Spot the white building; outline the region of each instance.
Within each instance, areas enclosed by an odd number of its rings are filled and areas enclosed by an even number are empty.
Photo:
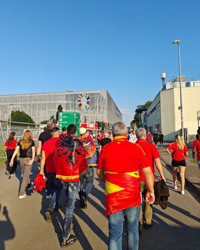
[[[180,87],[179,77],[175,77],[175,78],[172,82],[168,82],[164,85],[162,90],[157,94],[148,110],[146,114],[147,120],[147,129],[153,131],[156,129],[163,132],[165,141],[173,141],[176,134],[180,133],[181,129],[181,125],[180,102]],[[194,139],[199,125],[200,115],[199,117],[200,103],[200,81],[186,81],[186,77],[181,77],[182,94],[183,118],[183,123],[187,136],[187,140],[190,141]]]

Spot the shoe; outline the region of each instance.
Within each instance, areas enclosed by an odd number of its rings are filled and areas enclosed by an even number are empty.
[[[66,241],[64,238],[61,244],[61,247],[66,247],[75,243],[77,240],[76,236],[75,236],[71,234],[70,235],[69,237]]]
[[[152,224],[150,224],[144,223],[144,229],[148,230],[149,229],[152,227]]]
[[[35,186],[33,182],[29,183],[31,184],[28,184],[27,188],[28,190],[32,190]]]
[[[33,175],[32,171],[31,173],[30,171],[30,175]]]
[[[80,207],[84,209],[85,208],[86,210],[87,206],[87,203],[85,197],[82,196],[80,199]]]
[[[46,199],[49,199],[53,197],[51,196],[53,195],[49,194],[47,196],[46,194]]]
[[[57,201],[54,211],[56,211],[57,213],[58,209],[61,209],[61,204],[58,202]]]
[[[21,174],[21,179],[23,176],[23,174]]]
[[[21,195],[17,198],[21,199],[26,198],[26,194],[22,194],[24,195]]]
[[[181,194],[184,195],[184,190],[181,190]]]
[[[6,170],[5,173],[5,175],[9,175],[10,174],[8,170]]]
[[[176,187],[173,183],[172,186],[172,188],[176,190],[177,190],[177,185]]]
[[[139,229],[139,235],[143,234],[142,233],[142,231],[143,227],[141,223],[139,221],[139,226],[138,231]]]
[[[53,222],[52,221],[53,216],[53,212],[51,210],[47,210],[45,214],[46,216],[46,221],[49,223]]]

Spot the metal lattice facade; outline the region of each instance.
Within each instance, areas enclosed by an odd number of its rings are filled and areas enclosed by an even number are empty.
[[[39,124],[41,121],[50,119],[52,115],[56,116],[57,109],[60,104],[63,108],[63,112],[79,112],[80,114],[81,123],[86,122],[88,123],[98,121],[102,121],[113,124],[114,123],[122,120],[122,115],[115,103],[110,95],[107,90],[99,90],[95,91],[84,91],[62,92],[46,93],[28,94],[6,95],[0,95],[0,120],[8,120],[9,117],[12,111],[18,110],[23,111],[32,117],[35,123]]]

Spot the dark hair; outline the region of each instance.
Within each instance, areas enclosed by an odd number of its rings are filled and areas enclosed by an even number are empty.
[[[8,145],[11,145],[14,139],[14,136],[17,134],[15,132],[11,132],[8,139]]]
[[[59,128],[58,127],[54,127],[52,130],[52,133],[59,131]]]
[[[200,128],[198,128],[197,133],[200,134]]]
[[[62,127],[62,132],[66,132],[67,131],[66,127]]]
[[[72,124],[70,124],[67,128],[67,134],[70,136],[76,133],[77,130],[76,125]]]

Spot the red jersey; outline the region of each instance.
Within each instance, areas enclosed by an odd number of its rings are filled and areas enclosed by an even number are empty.
[[[141,146],[145,153],[149,161],[150,165],[151,168],[153,173],[155,172],[154,165],[154,160],[160,157],[160,155],[157,149],[153,144],[148,142],[144,139],[139,139],[136,143]],[[144,181],[145,179],[145,177],[141,169],[139,172],[140,176],[140,180]]]
[[[15,149],[17,145],[17,140],[14,139],[10,145],[8,145],[8,138],[5,143],[6,148],[6,152],[8,149]]]
[[[57,137],[52,137],[44,143],[42,147],[42,151],[46,152],[45,153],[46,161],[46,171],[51,173],[55,173],[56,171],[54,162],[54,158],[56,146],[56,142],[60,139]]]
[[[182,150],[179,149],[178,146],[177,142],[173,142],[175,143],[170,144],[167,149],[170,150],[174,151],[172,153],[172,158],[177,161],[181,161],[185,159],[184,155],[188,152],[186,145],[184,145],[184,149]]]
[[[103,138],[103,135],[104,134],[100,133],[98,135],[98,139],[100,142]]]
[[[197,159],[200,160],[200,143],[198,139],[196,139],[193,144],[193,149],[196,149],[197,155]]]
[[[100,154],[97,168],[104,170],[105,174],[105,185],[106,215],[108,215],[122,210],[129,207],[133,207],[138,206],[141,202],[141,198],[139,190],[139,169],[144,168],[149,166],[149,162],[144,152],[139,145],[129,142],[126,137],[120,136],[114,138],[114,141],[106,145],[102,150]]]

